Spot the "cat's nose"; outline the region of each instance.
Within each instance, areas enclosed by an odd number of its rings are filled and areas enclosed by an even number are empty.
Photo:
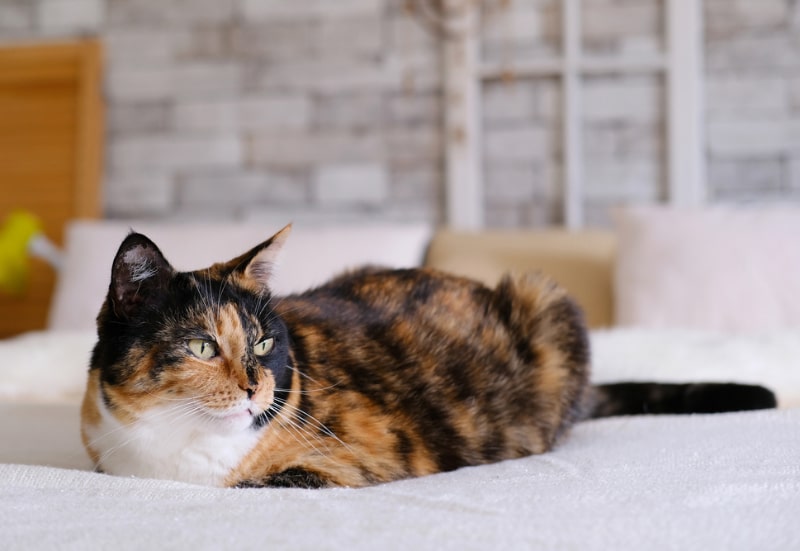
[[[252,398],[255,393],[257,389],[257,386],[253,387],[239,387],[247,393],[247,397],[248,399],[252,399]]]

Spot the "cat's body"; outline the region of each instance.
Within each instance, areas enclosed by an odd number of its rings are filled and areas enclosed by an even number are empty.
[[[430,270],[363,270],[344,275],[323,286],[300,295],[273,300],[268,289],[270,267],[288,232],[284,230],[262,245],[228,263],[191,273],[175,273],[152,242],[134,233],[126,239],[116,256],[108,298],[98,318],[98,337],[82,412],[83,441],[99,469],[114,474],[173,479],[219,486],[360,486],[546,452],[575,421],[593,411],[615,414],[627,412],[613,404],[618,390],[589,388],[589,346],[580,311],[561,288],[540,275],[505,279],[493,290],[473,281]],[[774,405],[770,392],[754,388],[758,404],[727,404],[720,409],[744,409]],[[683,396],[687,389],[666,385],[639,385],[639,390]]]

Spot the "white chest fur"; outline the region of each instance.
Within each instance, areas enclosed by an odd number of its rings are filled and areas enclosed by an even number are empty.
[[[108,411],[102,400],[98,400],[102,420],[98,425],[86,428],[87,437],[100,457],[100,467],[103,471],[114,475],[176,480],[191,483],[216,486],[222,486],[229,474],[255,445],[259,437],[259,431],[242,427],[235,429],[221,426],[186,411],[182,414],[157,408],[148,412],[131,424],[122,424]]]

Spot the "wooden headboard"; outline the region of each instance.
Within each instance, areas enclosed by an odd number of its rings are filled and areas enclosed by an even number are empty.
[[[100,213],[100,185],[102,162],[103,112],[101,94],[101,48],[96,40],[82,40],[74,42],[39,44],[0,47],[0,198],[0,222],[13,210],[24,209],[41,219],[46,235],[57,244],[62,244],[65,223],[72,218],[97,218]],[[0,295],[0,337],[45,327],[48,308],[55,281],[55,271],[43,262],[32,259],[32,273],[28,288],[22,296]]]

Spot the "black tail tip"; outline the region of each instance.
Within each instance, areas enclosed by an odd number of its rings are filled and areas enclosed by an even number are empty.
[[[772,391],[762,386],[727,383],[701,383],[689,385],[685,397],[687,410],[697,413],[713,413],[777,408],[777,399]]]

